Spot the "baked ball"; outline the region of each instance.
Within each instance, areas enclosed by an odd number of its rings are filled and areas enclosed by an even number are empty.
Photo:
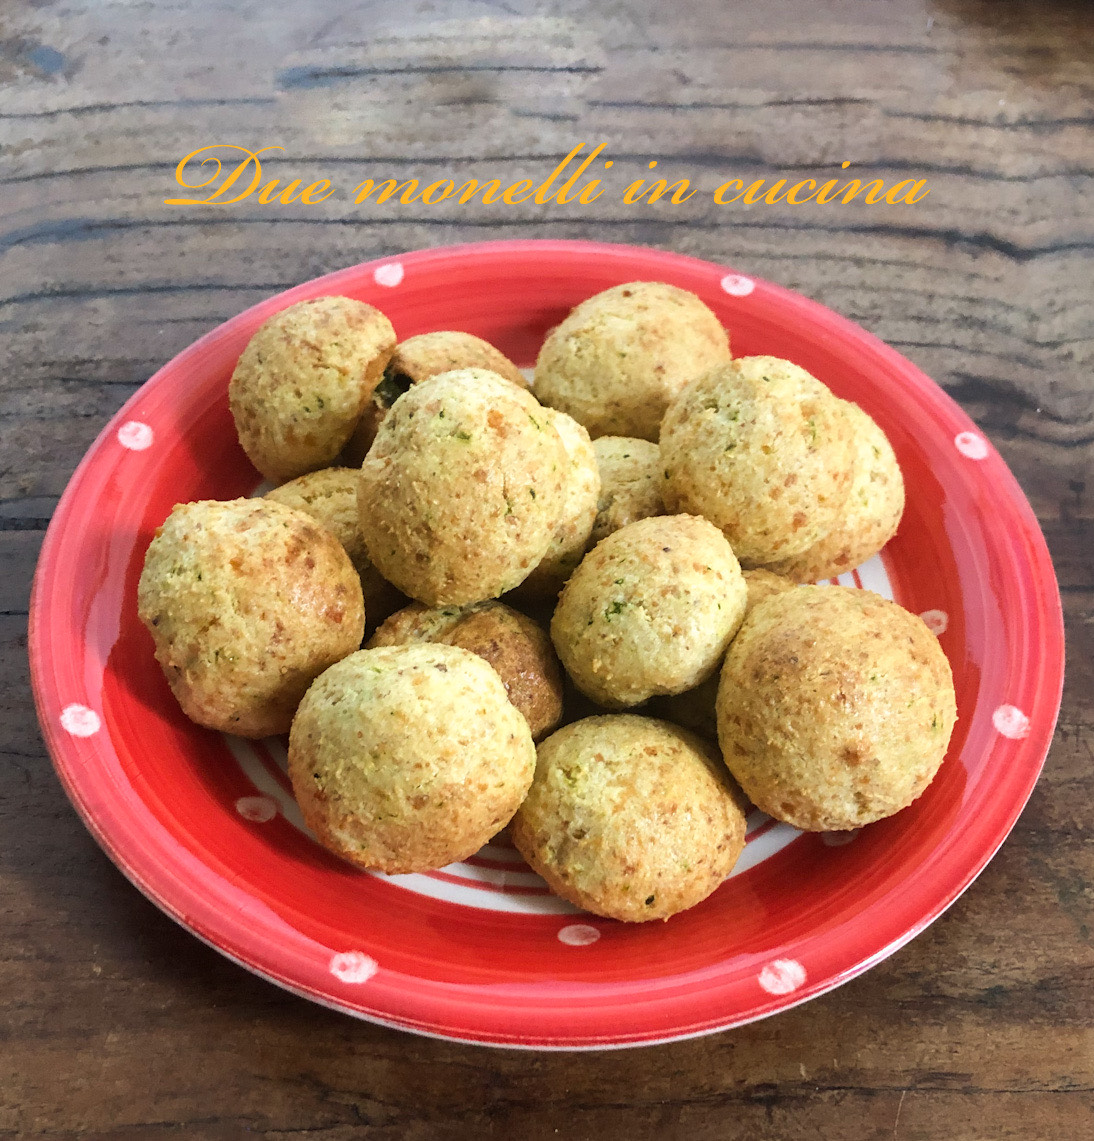
[[[803,553],[772,564],[772,569],[798,582],[809,582],[836,577],[855,568],[879,552],[897,531],[903,512],[905,497],[902,473],[887,437],[873,419],[856,405],[846,402],[845,410],[852,423],[854,437],[851,489],[836,525]]]
[[[630,922],[665,919],[704,900],[725,880],[744,847],[745,817],[726,779],[715,750],[697,737],[667,723],[634,715],[593,716],[566,726],[539,745],[534,783],[513,821],[511,835],[516,848],[556,894],[598,915]]]
[[[324,297],[292,305],[265,321],[245,348],[229,382],[229,401],[240,442],[257,469],[270,481],[281,482],[331,464],[348,441],[371,394],[395,348],[396,340],[390,321],[376,308],[346,297]]]
[[[308,691],[293,722],[289,740],[289,775],[304,818],[324,846],[362,868],[390,873],[408,873],[441,867],[471,855],[511,819],[532,781],[536,752],[526,721],[510,703],[497,673],[476,654],[450,645],[409,645],[357,651],[322,674]]]
[[[303,512],[330,530],[343,546],[360,577],[368,625],[376,626],[407,601],[405,597],[375,569],[370,559],[361,533],[357,500],[359,477],[357,470],[340,467],[332,467],[305,474],[268,492],[265,497]]]
[[[585,426],[593,438],[605,435],[633,436],[656,442],[665,407],[689,381],[730,360],[729,336],[717,317],[695,294],[661,282],[634,282],[610,288],[582,302],[546,337],[535,366],[534,392],[543,403],[568,413]]]
[[[381,380],[370,397],[345,452],[347,462],[359,466],[370,448],[380,424],[394,401],[414,384],[434,375],[463,368],[481,368],[494,372],[525,390],[528,384],[519,368],[491,344],[469,333],[456,331],[438,331],[418,335],[399,342]]]
[[[772,357],[741,358],[693,382],[670,406],[664,418],[661,442],[665,505],[671,510],[701,514],[722,529],[743,565],[767,565],[803,552],[836,526],[850,491],[854,428],[845,405],[798,365]]]
[[[553,600],[584,556],[596,516],[600,487],[600,477],[593,445],[585,428],[566,414],[550,409],[542,410],[561,438],[568,457],[568,465],[565,476],[561,517],[546,555],[516,590],[518,598],[548,598]]]
[[[747,592],[745,616],[761,602],[771,596],[784,593],[795,588],[796,584],[792,579],[763,568],[744,569],[743,574]]]
[[[725,762],[753,803],[771,816],[810,831],[852,829],[894,813],[910,804],[924,791],[942,763],[957,716],[951,668],[937,640],[919,618],[871,592],[851,588],[803,586],[765,600],[751,612],[725,658],[717,701],[718,734]]]
[[[138,614],[154,639],[156,656],[183,711],[199,725],[254,739],[287,731],[303,693],[319,673],[360,646],[365,622],[360,580],[343,548],[329,531],[304,514],[282,504],[258,499],[242,499],[228,502],[204,501],[177,505],[148,547],[138,589]]]
[[[522,389],[528,389],[528,383],[520,369],[507,357],[487,341],[472,334],[460,331],[436,331],[413,336],[399,342],[388,370],[389,377],[398,385],[406,387],[440,373],[469,368],[485,369],[499,375]]]
[[[719,683],[719,673],[717,669],[711,676],[694,688],[679,694],[656,697],[650,701],[650,714],[683,726],[710,739],[717,739],[716,701]],[[742,572],[747,591],[744,617],[765,598],[796,588],[793,582],[781,576],[762,569],[753,569]]]
[[[656,694],[679,693],[697,686],[715,670],[730,640],[740,625],[745,607],[746,589],[739,565],[729,544],[715,526],[694,516],[667,516],[637,521],[608,536],[587,555],[564,588],[550,628],[557,653],[576,685],[588,696],[605,707],[618,709],[637,705]]]
[[[631,437],[603,436],[593,442],[601,483],[596,515],[590,537],[590,545],[594,545],[609,534],[634,521],[663,514],[665,510],[661,492],[663,479],[659,447],[649,441]]]
[[[426,643],[454,645],[477,654],[493,667],[501,679],[510,700],[526,719],[534,739],[538,739],[555,728],[561,719],[563,710],[563,685],[560,666],[546,631],[529,617],[498,601],[487,601],[463,608],[455,607],[430,609],[419,603],[413,603],[389,617],[366,644],[368,648]]]
[[[463,605],[495,597],[517,586],[544,557],[555,535],[563,507],[563,489],[570,462],[560,436],[531,395],[489,371],[469,369],[440,374],[412,387],[392,408],[362,466],[359,499],[364,539],[375,567],[406,594],[430,606]]]

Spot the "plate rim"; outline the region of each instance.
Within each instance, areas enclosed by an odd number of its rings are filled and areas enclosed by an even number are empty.
[[[142,894],[183,927],[233,961],[289,991],[350,1015],[387,1026],[467,1044],[543,1050],[595,1050],[642,1046],[697,1037],[754,1021],[819,996],[854,978],[898,950],[940,916],[975,881],[1013,829],[1043,770],[1060,710],[1063,683],[1064,629],[1059,587],[1044,538],[1026,495],[1000,456],[999,467],[1005,475],[999,494],[1019,516],[1029,548],[1026,564],[1035,581],[1043,618],[1052,628],[1037,627],[1046,638],[1039,676],[1050,682],[1041,700],[1054,711],[1038,723],[1039,762],[1031,768],[1023,795],[1012,803],[1007,824],[924,916],[895,940],[833,979],[828,978],[773,1003],[768,1011],[710,1020],[711,1024],[672,1033],[574,1043],[541,1042],[528,1035],[482,1037],[422,1026],[361,1011],[238,956],[201,930],[129,860],[123,846],[103,828],[64,759],[67,742],[44,712],[49,679],[42,655],[47,624],[42,602],[46,582],[62,546],[62,526],[99,451],[125,421],[131,409],[170,380],[172,373],[209,347],[245,327],[257,312],[321,293],[328,283],[360,276],[390,263],[421,264],[431,260],[562,253],[566,255],[654,259],[661,265],[737,274],[731,267],[652,247],[574,240],[514,239],[440,246],[370,260],[315,278],[263,299],[210,330],[162,365],[112,416],[81,459],[58,502],[45,536],[33,579],[29,610],[28,643],[32,689],[42,734],[64,790],[96,842]],[[868,350],[896,359],[963,430],[980,431],[946,392],[900,353],[862,327],[814,300],[750,274],[748,278],[811,316],[831,322]]]

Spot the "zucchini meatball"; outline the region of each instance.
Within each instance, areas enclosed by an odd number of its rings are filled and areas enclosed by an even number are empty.
[[[539,746],[533,785],[513,821],[511,835],[515,846],[555,893],[595,914],[630,922],[665,919],[704,900],[724,881],[744,848],[746,824],[744,814],[713,748],[675,725],[635,715],[594,716],[561,728]]]
[[[363,534],[370,557],[381,574],[412,598],[431,606],[465,605],[498,596],[520,584],[547,553],[558,527],[569,460],[560,436],[533,397],[490,371],[470,369],[440,374],[412,387],[392,408],[362,466],[358,499]]]
[[[565,412],[584,425],[594,439],[604,435],[634,436],[654,442],[658,439],[662,416],[670,400],[691,380],[730,360],[729,336],[714,313],[693,293],[661,282],[633,282],[610,288],[582,302],[546,337],[535,366],[534,391],[541,402]]]
[[[787,577],[763,568],[754,568],[743,571],[747,594],[745,616],[760,603],[769,597],[795,589],[795,582]]]
[[[665,503],[670,510],[701,514],[722,529],[744,566],[766,565],[801,553],[836,526],[850,491],[852,458],[854,453],[853,428],[845,402],[837,400],[824,386],[799,366],[773,357],[741,358],[706,375],[683,391],[665,414],[661,442]]]
[[[318,674],[359,647],[365,626],[361,583],[344,549],[329,531],[304,514],[277,502],[242,499],[228,502],[204,501],[177,505],[148,548],[138,588],[138,614],[155,641],[156,656],[183,711],[199,725],[251,738],[287,732],[302,694]]]
[[[851,489],[844,508],[834,528],[799,555],[772,564],[771,569],[798,582],[811,582],[836,577],[858,566],[879,552],[897,531],[903,512],[905,497],[902,473],[887,437],[873,419],[856,405],[848,403],[845,407],[854,429]]]
[[[951,668],[936,638],[918,617],[869,591],[839,587],[802,586],[762,601],[749,615],[725,657],[717,699],[718,736],[726,765],[750,799],[766,813],[807,831],[849,830],[894,813],[913,802],[933,779],[945,755],[957,715]]]
[[[372,393],[345,452],[346,462],[359,466],[370,448],[380,425],[394,401],[414,384],[440,373],[466,368],[479,368],[491,371],[525,390],[529,386],[520,369],[502,353],[486,341],[469,333],[456,331],[438,331],[416,335],[399,342],[381,380]]]
[[[532,619],[499,601],[487,601],[467,607],[428,608],[416,602],[392,615],[375,633],[367,644],[367,648],[424,643],[455,645],[477,654],[493,667],[503,682],[510,700],[525,717],[534,738],[538,739],[555,728],[561,719],[563,710],[563,691],[560,665],[546,631]]]
[[[346,445],[397,343],[391,323],[377,308],[349,298],[333,296],[297,303],[269,318],[254,335],[239,359],[229,385],[229,402],[241,445],[258,470],[275,484],[330,465]]]
[[[660,452],[657,444],[631,437],[603,436],[593,442],[600,478],[600,490],[596,515],[590,537],[590,544],[594,545],[610,534],[631,522],[664,514]]]
[[[331,531],[343,546],[360,577],[368,625],[376,626],[407,601],[405,597],[376,570],[369,558],[360,527],[357,497],[359,478],[357,470],[334,466],[305,474],[267,493],[264,498],[285,504],[310,516]]]
[[[564,589],[550,626],[552,638],[561,660],[578,688],[597,703],[614,710],[638,705],[656,694],[676,694],[695,687],[715,670],[745,611],[746,589],[743,576],[729,543],[710,522],[691,516],[667,516],[638,521],[610,535],[587,555]]]
[[[410,645],[357,651],[322,674],[308,690],[293,722],[289,740],[289,775],[305,821],[325,847],[360,867],[390,873],[406,873],[438,868],[473,854],[508,822],[520,804],[534,776],[535,748],[526,721],[509,701],[497,673],[480,657],[456,646]]]

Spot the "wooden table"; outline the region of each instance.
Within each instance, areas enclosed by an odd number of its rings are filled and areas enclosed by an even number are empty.
[[[1091,935],[1094,701],[1094,382],[1091,375],[1094,9],[1085,3],[862,0],[537,5],[526,1],[312,6],[283,0],[133,5],[9,2],[0,18],[0,145],[3,371],[0,375],[0,747],[5,774],[0,797],[0,1137],[537,1138],[891,1138],[1076,1139],[1094,1136],[1094,998]],[[1035,507],[1056,563],[1069,630],[1069,685],[1045,773],[1007,844],[965,896],[921,937],[861,978],[822,998],[759,1024],[675,1045],[621,1052],[543,1055],[449,1045],[360,1023],[290,996],[237,968],[169,921],[122,878],[83,829],[55,779],[32,712],[25,653],[28,586],[46,523],[78,459],[111,414],[157,367],[203,332],[268,294],[333,268],[411,248],[491,237],[604,237],[676,250],[749,270],[824,301],[906,353],[965,406],[1005,456]],[[348,190],[367,178],[541,180],[576,144],[603,145],[614,191],[591,204],[354,204]],[[180,158],[214,142],[268,148],[267,178],[331,180],[340,192],[321,204],[168,207]],[[833,178],[922,179],[931,193],[916,204],[715,205],[711,191],[726,180]],[[617,189],[649,173],[653,159],[670,182],[685,178],[703,191],[684,202],[622,204]]]

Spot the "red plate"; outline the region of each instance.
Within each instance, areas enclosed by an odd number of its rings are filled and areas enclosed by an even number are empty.
[[[956,404],[907,360],[847,320],[782,288],[695,259],[637,248],[578,242],[501,242],[417,252],[335,273],[269,299],[214,330],[161,369],[112,420],[81,463],[57,509],[43,548],[31,603],[31,664],[39,718],[61,780],[91,832],[127,876],[169,915],[240,964],[301,995],[383,1024],[459,1040],[539,1048],[593,1048],[665,1041],[727,1028],[776,1012],[834,988],[890,954],[936,918],[983,868],[1011,829],[1037,779],[1054,728],[1062,682],[1062,617],[1052,566],[1032,511],[1003,461]],[[577,913],[550,897],[509,848],[494,844],[467,862],[429,876],[384,878],[356,871],[323,852],[297,824],[277,757],[281,743],[243,744],[193,726],[182,716],[153,660],[151,642],[135,616],[136,585],[147,543],[176,501],[250,494],[258,480],[235,440],[226,397],[228,377],[247,340],[268,315],[301,299],[339,293],[374,303],[390,316],[400,337],[440,328],[464,329],[489,339],[522,365],[531,364],[545,333],[577,302],[613,284],[642,279],[667,281],[698,293],[731,330],[735,355],[772,354],[793,360],[872,414],[889,435],[904,471],[909,501],[899,535],[862,574],[933,626],[953,666],[960,718],[947,759],[927,793],[906,811],[848,836],[801,835],[755,816],[742,867],[705,903],[662,924],[626,925]]]

